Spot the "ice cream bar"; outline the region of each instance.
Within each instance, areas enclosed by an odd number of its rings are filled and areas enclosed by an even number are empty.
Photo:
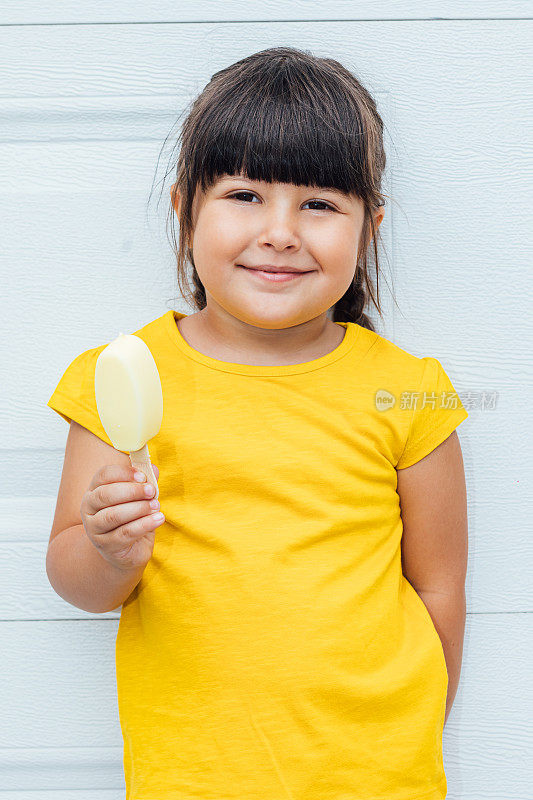
[[[144,473],[155,489],[155,499],[160,495],[146,443],[160,431],[163,413],[163,399],[160,378],[155,361],[149,348],[141,338],[135,335],[122,333],[99,353],[95,368],[95,396],[98,413],[105,431],[115,448],[129,453],[132,466]]]

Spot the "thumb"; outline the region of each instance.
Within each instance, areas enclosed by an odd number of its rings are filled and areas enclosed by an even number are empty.
[[[154,464],[152,464],[153,469],[155,474],[156,479],[160,478],[159,477],[159,468]]]

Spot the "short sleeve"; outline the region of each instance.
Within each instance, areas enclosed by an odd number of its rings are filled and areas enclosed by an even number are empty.
[[[101,423],[97,410],[94,385],[95,366],[97,358],[106,345],[88,350],[80,354],[68,365],[47,404],[53,410],[69,423],[73,420],[86,428],[109,445],[113,446]]]
[[[449,436],[461,422],[467,418],[468,414],[443,367],[437,359],[432,357],[423,357],[424,366],[421,384],[417,391],[406,392],[399,398],[403,409],[412,409],[405,445],[395,469],[402,469],[413,465],[431,452]]]

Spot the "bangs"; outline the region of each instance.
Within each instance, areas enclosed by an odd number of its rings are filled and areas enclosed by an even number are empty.
[[[276,182],[335,189],[347,195],[361,196],[365,192],[364,137],[360,120],[352,105],[334,86],[323,85],[313,93],[298,85],[298,72],[294,76],[279,68],[277,73],[252,90],[242,94],[236,103],[234,86],[231,91],[232,99],[226,106],[224,91],[218,93],[216,106],[204,112],[196,154],[201,152],[201,162],[193,165],[189,174],[198,178],[204,192],[223,175],[240,176],[256,181]]]

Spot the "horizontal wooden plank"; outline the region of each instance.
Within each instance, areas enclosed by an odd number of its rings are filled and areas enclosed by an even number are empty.
[[[114,747],[76,747],[60,748],[52,746],[28,748],[0,748],[0,780],[4,790],[34,790],[33,799],[42,798],[41,791],[55,791],[71,786],[91,786],[109,792],[114,792],[117,797],[124,784],[122,757],[123,749],[122,745]],[[0,792],[0,798],[4,799],[4,792]],[[95,792],[94,799],[98,798]]]
[[[91,614],[77,608],[66,601],[55,592],[49,582],[46,572],[46,559],[47,543],[19,542],[3,542],[0,546],[0,562],[2,566],[4,591],[0,597],[0,620],[44,620],[102,618],[109,617],[114,619],[120,617],[120,609],[103,614]]]
[[[171,95],[124,96],[113,95],[65,97],[8,97],[1,100],[3,122],[0,134],[0,142],[36,143],[47,141],[71,143],[78,141],[109,141],[132,140],[139,142],[154,140],[161,143],[185,108],[186,97]]]
[[[9,750],[47,748],[63,751],[76,761],[82,748],[91,758],[91,749],[97,764],[99,756],[98,748],[114,750],[113,761],[117,759],[122,742],[118,713],[115,666],[115,642],[119,621],[100,618],[54,622],[2,623],[2,682],[0,686],[0,699],[2,703],[2,725],[0,729],[0,751],[7,757],[18,758]],[[94,786],[94,779],[72,782],[72,786]],[[43,789],[61,787],[61,780],[50,785],[42,785]],[[32,786],[20,784],[4,788],[25,789]],[[0,766],[0,786],[4,786],[2,771]],[[115,788],[114,783],[107,783],[107,788]]]
[[[225,24],[116,25],[110,27],[70,25],[0,27],[0,78],[9,98],[157,95],[192,98],[218,70],[251,53],[286,42],[320,55],[336,57],[360,77],[371,91],[390,91],[399,103],[415,101],[418,114],[424,115],[424,124],[433,123],[439,113],[446,113],[447,128],[452,118],[454,135],[446,139],[452,146],[457,134],[455,115],[468,116],[483,126],[486,122],[480,107],[490,98],[490,113],[500,115],[502,107],[509,107],[515,96],[531,97],[528,23],[517,24],[498,20],[462,21],[435,22],[347,21],[325,21],[320,23],[282,22],[244,25],[232,22]],[[475,159],[476,150],[469,138],[461,143]],[[448,158],[446,149],[432,152],[432,158]],[[507,146],[514,137],[508,135],[498,140],[498,146]],[[528,107],[525,101],[517,107],[517,113],[527,115]],[[502,82],[506,92],[496,92],[494,86]],[[426,136],[425,128],[417,128],[422,142]]]
[[[0,689],[3,717],[0,733],[0,784],[4,790],[53,790],[70,786],[101,786],[107,789],[119,789],[121,785],[122,742],[117,709],[114,653],[117,622],[88,620],[50,623],[3,623],[3,681]],[[533,698],[530,677],[530,657],[533,644],[530,614],[468,615],[461,678],[456,699],[444,731],[443,743],[450,798],[482,798],[526,800],[530,786],[528,755],[532,732],[530,709]]]
[[[531,7],[527,0],[487,0],[481,2],[466,2],[459,0],[427,0],[423,3],[411,0],[324,0],[319,5],[313,0],[293,0],[288,4],[282,0],[230,0],[222,3],[218,0],[180,0],[180,4],[167,0],[153,0],[148,4],[140,0],[130,0],[127,5],[115,0],[101,4],[68,0],[59,4],[42,5],[36,0],[3,0],[3,24],[65,24],[173,22],[223,22],[290,21],[321,21],[329,19],[356,20],[408,20],[425,19],[429,20],[494,18],[505,19],[530,18]]]

